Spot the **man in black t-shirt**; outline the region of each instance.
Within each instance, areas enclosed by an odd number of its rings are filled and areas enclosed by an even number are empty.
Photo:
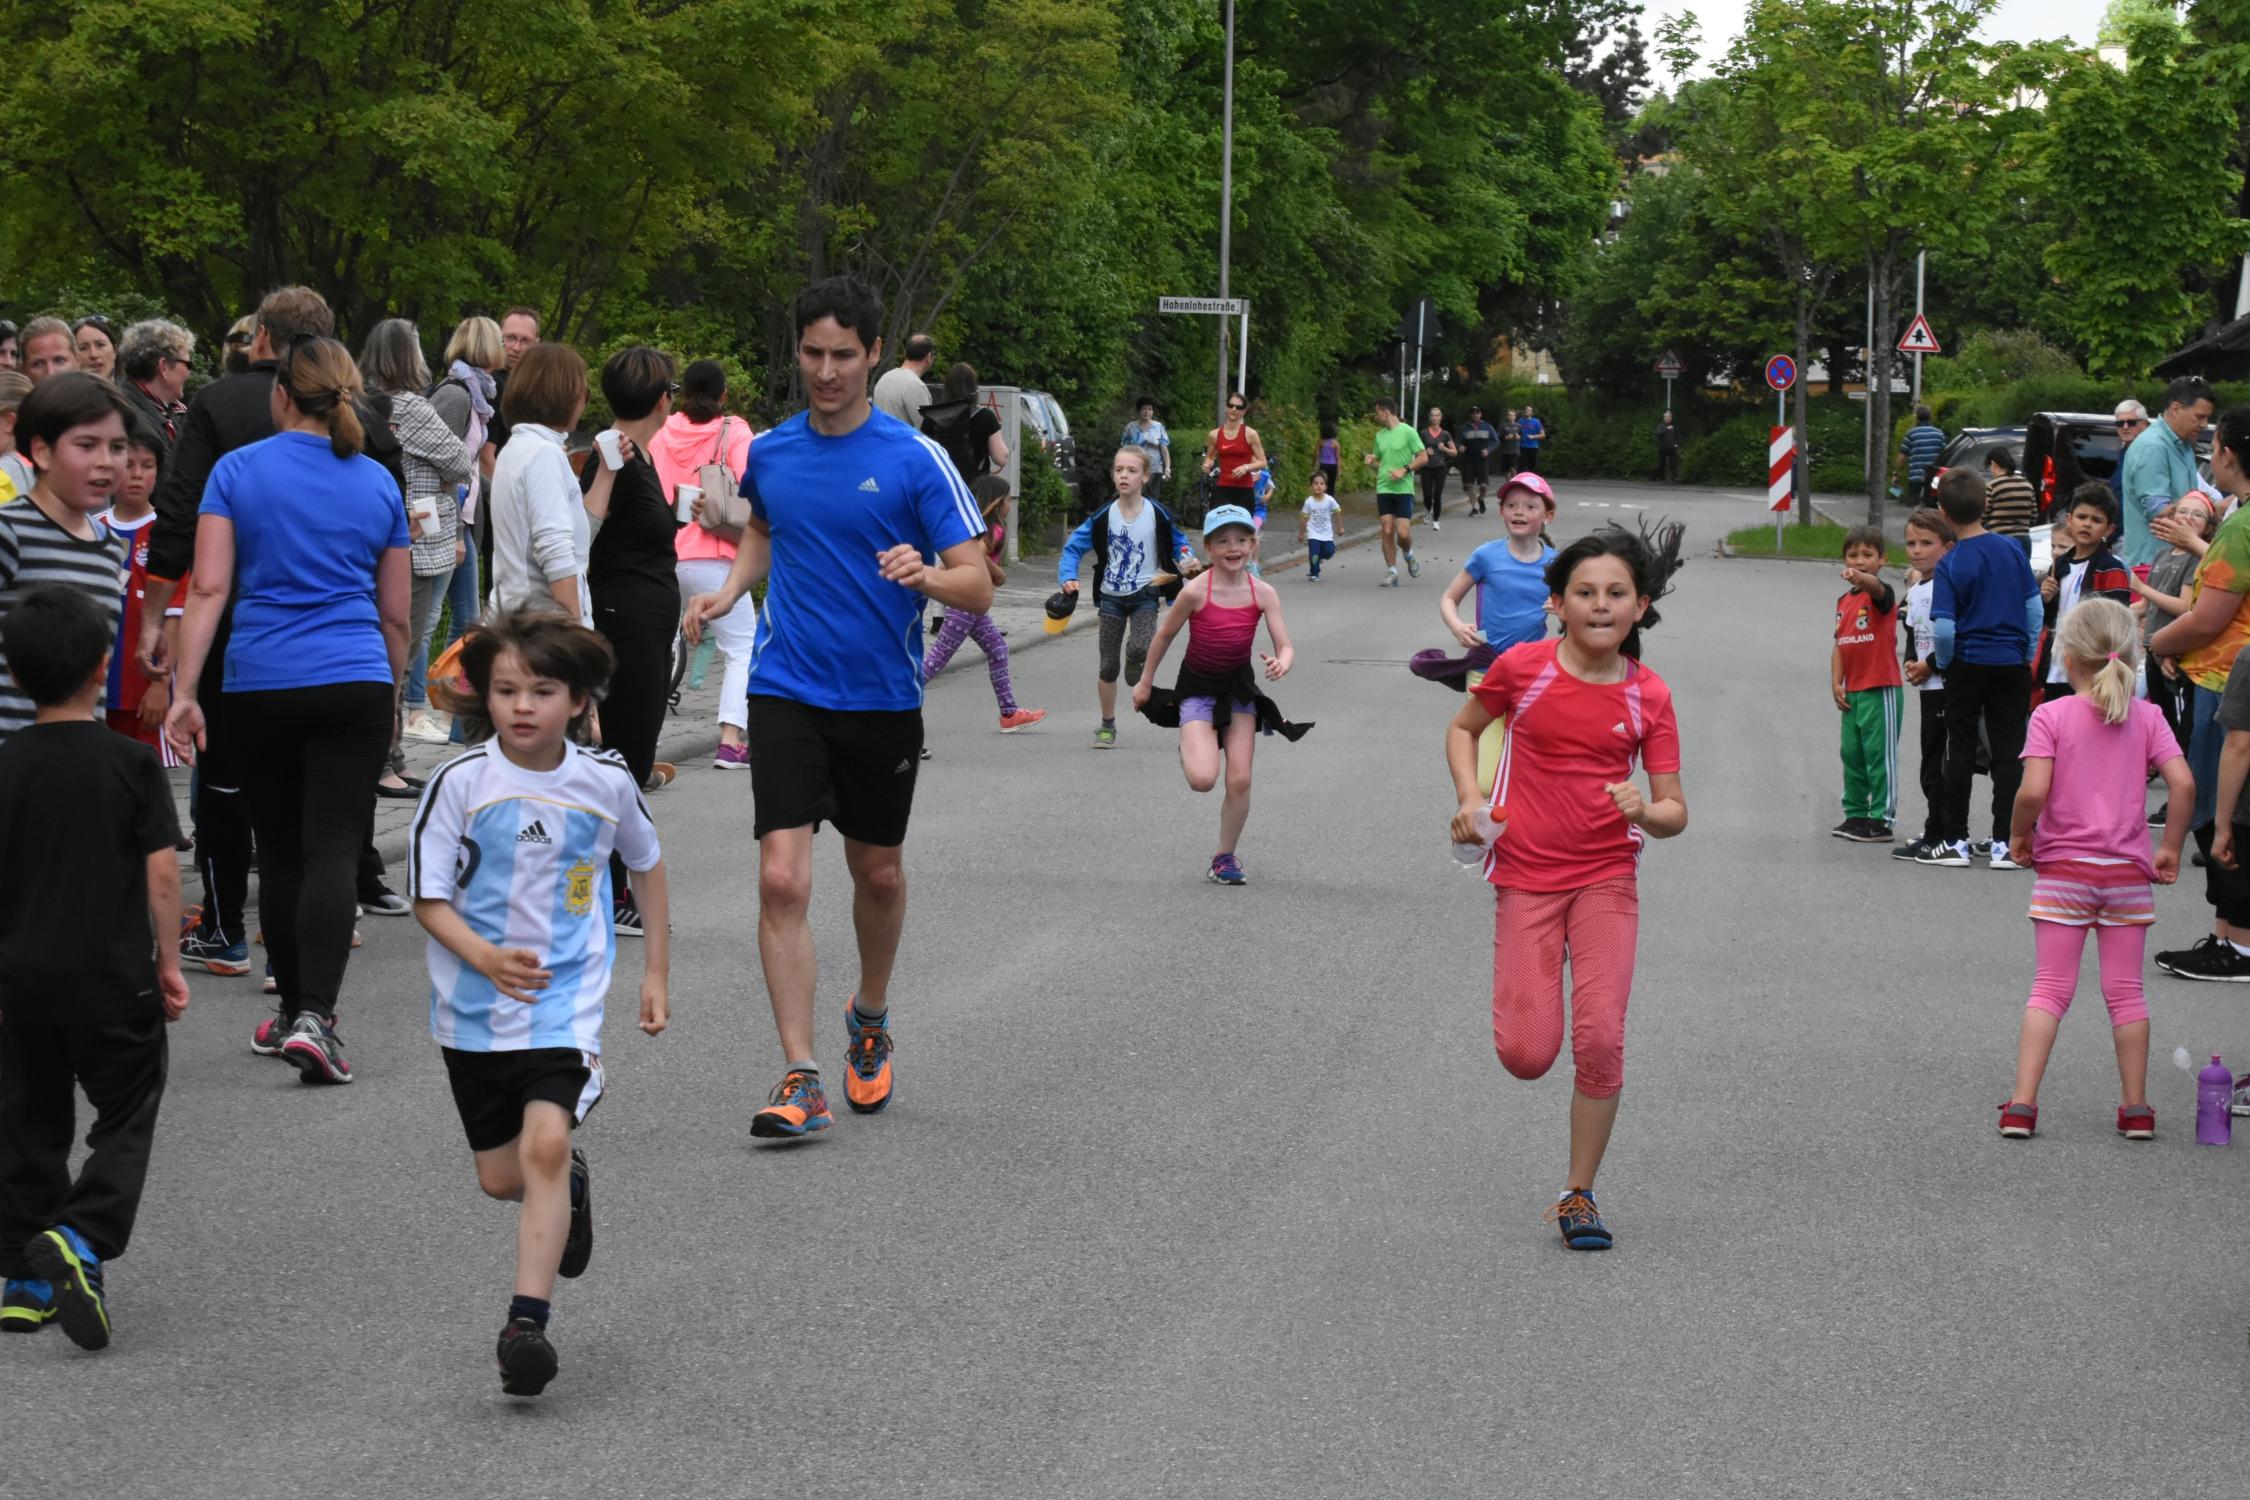
[[[1464,489],[1471,489],[1471,514],[1485,513],[1489,478],[1489,456],[1500,440],[1500,433],[1485,419],[1480,406],[1470,406],[1467,421],[1457,434],[1462,456],[1459,464]]]
[[[69,851],[0,889],[0,1277],[0,1326],[29,1333],[52,1319],[82,1348],[106,1346],[111,1332],[103,1292],[104,1266],[126,1250],[142,1194],[166,1072],[166,1023],[183,1013],[189,998],[176,941],[181,911],[176,822],[168,780],[150,748],[108,728],[95,717],[106,686],[112,630],[100,606],[68,586],[46,585],[23,594],[0,627],[8,668],[37,707],[36,721],[0,748],[0,849]],[[77,1088],[96,1109],[87,1158],[74,1182],[69,1166]]]

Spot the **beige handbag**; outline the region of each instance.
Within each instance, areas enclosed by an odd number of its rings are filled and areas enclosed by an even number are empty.
[[[728,417],[721,417],[714,460],[699,467],[696,473],[696,483],[706,498],[716,499],[720,509],[720,523],[713,525],[699,520],[712,534],[730,542],[738,542],[750,518],[750,505],[739,493],[739,482],[725,463]]]

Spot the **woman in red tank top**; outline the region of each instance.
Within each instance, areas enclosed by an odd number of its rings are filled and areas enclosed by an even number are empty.
[[[1274,650],[1261,658],[1267,680],[1277,680],[1290,670],[1293,652],[1274,587],[1247,573],[1256,542],[1251,512],[1237,505],[1213,506],[1204,522],[1208,569],[1187,584],[1157,629],[1133,693],[1133,703],[1152,723],[1179,729],[1181,762],[1191,789],[1204,793],[1217,784],[1224,761],[1226,788],[1220,816],[1220,849],[1210,864],[1208,879],[1231,886],[1247,883],[1235,850],[1249,813],[1251,768],[1258,733],[1279,733],[1294,742],[1313,726],[1288,722],[1259,688],[1253,662],[1258,624],[1265,623]],[[1190,638],[1174,688],[1154,687],[1156,668],[1184,624]]]
[[[1216,489],[1211,505],[1233,504],[1253,511],[1257,475],[1267,468],[1267,459],[1259,433],[1245,422],[1246,398],[1238,391],[1227,396],[1225,423],[1209,432],[1202,471],[1213,478]]]

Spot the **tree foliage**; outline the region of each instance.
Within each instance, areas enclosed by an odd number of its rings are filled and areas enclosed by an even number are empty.
[[[0,160],[17,189],[0,202],[0,290],[15,308],[154,305],[214,332],[274,284],[302,280],[328,295],[348,339],[393,312],[418,319],[432,341],[461,314],[528,302],[544,311],[548,333],[598,350],[637,338],[735,360],[770,407],[788,400],[789,301],[810,277],[851,271],[883,290],[890,338],[923,328],[990,378],[1055,389],[1085,422],[1144,389],[1199,419],[1216,379],[1209,320],[1155,316],[1157,296],[1216,291],[1222,41],[1220,9],[1206,0],[552,0],[509,6],[458,0],[18,0],[0,12],[0,45],[16,74],[0,103]],[[1450,356],[1478,371],[1496,333],[1537,317],[1578,284],[1617,183],[1609,129],[1646,80],[1633,6],[1623,0],[1296,1],[1239,7],[1233,290],[1253,303],[1252,389],[1303,410],[1350,395],[1391,360],[1391,332],[1405,304],[1427,293],[1463,332]]]

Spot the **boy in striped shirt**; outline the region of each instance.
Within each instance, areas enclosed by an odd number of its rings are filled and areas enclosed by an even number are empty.
[[[100,606],[113,634],[118,624],[126,566],[124,542],[97,516],[110,504],[124,468],[129,404],[113,386],[91,375],[73,372],[49,377],[26,398],[17,415],[17,442],[39,475],[31,494],[0,506],[0,617],[31,587],[56,583],[82,591]],[[0,673],[0,743],[29,726],[37,708],[17,683]]]
[[[615,951],[609,857],[622,858],[646,923],[639,1026],[653,1036],[668,1024],[668,897],[658,840],[635,779],[617,753],[583,748],[591,710],[615,663],[602,637],[555,612],[527,606],[476,632],[461,652],[466,688],[432,682],[433,695],[463,723],[475,747],[438,770],[423,792],[410,845],[410,886],[416,916],[430,934],[431,1020],[484,1192],[520,1203],[515,1290],[497,1349],[504,1393],[539,1395],[560,1367],[547,1333],[555,1277],[582,1275],[593,1248],[587,1161],[569,1139],[604,1091],[600,1033]]]

